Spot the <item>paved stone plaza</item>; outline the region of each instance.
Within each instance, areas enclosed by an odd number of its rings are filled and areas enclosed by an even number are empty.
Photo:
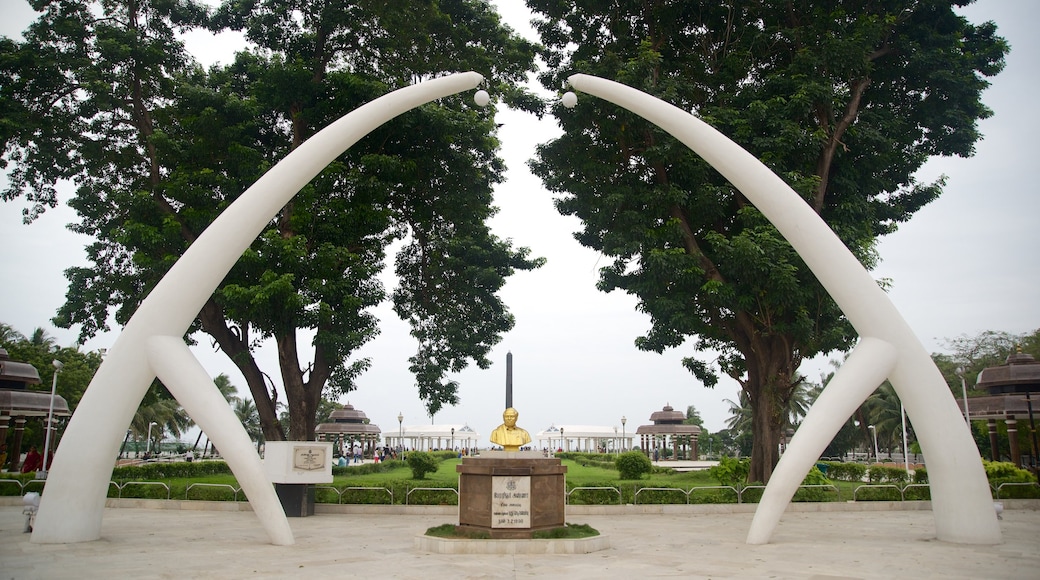
[[[614,514],[569,515],[567,521],[592,525],[610,538],[610,549],[583,555],[439,555],[416,550],[414,538],[432,526],[454,521],[450,513],[420,515],[344,513],[289,519],[298,544],[290,547],[272,546],[251,511],[218,511],[206,509],[107,508],[100,541],[79,544],[43,545],[28,542],[21,507],[6,503],[0,509],[0,578],[311,578],[513,578],[624,579],[662,577],[711,578],[1040,578],[1040,510],[1007,508],[1000,523],[1004,541],[998,546],[963,546],[936,541],[934,520],[931,511],[788,511],[771,545],[749,546],[744,544],[752,513],[711,513],[710,506],[673,506],[675,513],[636,514],[620,505]]]

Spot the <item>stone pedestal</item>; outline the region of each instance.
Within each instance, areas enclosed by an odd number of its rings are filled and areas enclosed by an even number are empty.
[[[565,474],[567,469],[559,459],[543,457],[540,452],[522,452],[485,452],[481,456],[465,458],[457,468],[459,475],[459,530],[471,532],[482,531],[497,539],[529,539],[533,531],[565,526]]]
[[[315,489],[314,485],[308,484],[294,484],[274,483],[275,490],[286,516],[289,517],[306,517],[314,515],[315,497]]]

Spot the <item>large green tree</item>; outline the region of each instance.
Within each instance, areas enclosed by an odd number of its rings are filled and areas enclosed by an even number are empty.
[[[970,155],[978,138],[976,121],[991,115],[980,99],[989,77],[1000,71],[1007,48],[992,23],[973,25],[952,11],[957,2],[934,0],[913,2],[775,0],[698,2],[670,0],[527,0],[535,14],[549,69],[541,78],[546,89],[560,90],[567,75],[580,72],[609,78],[655,95],[706,120],[766,163],[804,198],[867,267],[875,265],[874,242],[940,194],[943,182],[917,184],[913,175],[931,155]],[[793,249],[748,201],[704,162],[658,128],[624,110],[592,98],[580,98],[576,109],[556,111],[565,134],[540,148],[532,168],[558,196],[558,211],[582,219],[577,241],[604,254],[612,262],[601,270],[599,289],[631,292],[652,321],[648,333],[635,342],[640,349],[658,351],[691,343],[694,350],[719,352],[715,365],[690,356],[684,363],[708,388],[717,384],[719,371],[737,380],[753,411],[752,481],[768,481],[776,463],[785,410],[802,378],[797,374],[802,359],[849,347],[855,339],[853,330]]]
[[[175,260],[211,221],[265,170],[331,121],[390,90],[447,72],[477,70],[496,94],[520,108],[537,109],[537,100],[516,87],[533,66],[534,47],[505,28],[486,3],[476,0],[374,2],[256,0],[227,2],[213,14],[191,0],[117,0],[109,2],[37,1],[41,16],[25,33],[25,43],[0,40],[0,95],[5,120],[0,129],[11,178],[4,199],[26,196],[28,221],[58,201],[56,183],[73,179],[77,188],[69,203],[81,218],[72,228],[97,240],[87,248],[90,266],[69,269],[70,289],[56,320],[62,326],[80,325],[83,340],[106,327],[111,311],[121,325]],[[188,335],[201,330],[242,370],[268,440],[312,439],[321,396],[334,399],[352,389],[369,362],[351,355],[379,331],[370,308],[389,297],[377,276],[390,243],[403,242],[395,264],[402,281],[392,297],[396,311],[411,323],[420,348],[411,361],[420,395],[431,412],[457,401],[457,383],[446,378],[471,362],[487,368],[487,353],[514,321],[496,293],[513,270],[535,268],[539,262],[490,232],[485,221],[494,214],[490,189],[503,175],[492,113],[459,96],[413,110],[374,132],[331,165],[276,216],[204,306]],[[249,44],[232,63],[204,71],[186,51],[175,32],[200,27],[242,30]],[[252,354],[255,346],[266,339],[277,344],[279,369],[266,374]],[[275,382],[283,387],[292,421],[287,434],[278,421]]]

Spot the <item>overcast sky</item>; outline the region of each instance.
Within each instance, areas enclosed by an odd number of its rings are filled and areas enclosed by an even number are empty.
[[[728,414],[726,399],[737,400],[737,384],[726,378],[715,389],[706,389],[679,364],[692,349],[677,349],[661,355],[636,350],[632,341],[648,329],[648,318],[635,312],[635,299],[619,293],[606,294],[596,291],[597,269],[607,262],[572,239],[579,221],[557,214],[550,195],[526,168],[535,146],[558,134],[554,121],[500,111],[502,154],[508,164],[507,181],[496,189],[496,204],[501,210],[492,222],[493,232],[548,259],[544,268],[512,276],[501,294],[516,318],[516,325],[492,352],[490,370],[471,368],[453,377],[461,383],[461,404],[441,411],[435,418],[438,424],[468,424],[486,438],[502,419],[506,351],[514,354],[514,404],[520,412],[518,424],[534,434],[552,425],[611,425],[622,430],[620,418],[626,415],[629,434],[667,403],[681,411],[694,404],[711,432],[723,428]],[[1035,168],[1040,119],[1033,102],[1040,89],[1036,71],[1040,48],[1034,28],[1040,21],[1040,3],[1030,0],[984,0],[961,11],[974,23],[993,19],[1012,46],[1006,67],[983,97],[995,116],[981,123],[983,138],[973,159],[934,159],[918,174],[921,182],[948,175],[946,193],[879,245],[882,262],[874,276],[891,280],[891,299],[930,352],[943,351],[943,340],[990,330],[1024,333],[1040,327],[1037,291],[1040,286],[1040,198],[1036,194]],[[22,202],[0,204],[0,320],[27,335],[42,326],[64,346],[75,343],[77,331],[56,328],[49,322],[65,299],[64,269],[86,263],[83,248],[89,241],[64,229],[76,216],[66,207],[50,211],[30,226],[21,225]],[[360,378],[360,389],[341,400],[357,407],[386,432],[396,432],[399,412],[407,425],[430,424],[406,366],[417,345],[387,304],[376,311],[381,321],[381,334],[357,355],[372,357],[372,369]],[[0,34],[16,37],[34,17],[25,0],[0,0],[5,17],[0,23]],[[239,41],[231,34],[214,39],[193,35],[188,46],[204,48],[207,60],[229,61]],[[245,382],[223,355],[202,346],[193,349],[210,374],[227,373],[244,394]],[[534,39],[521,2],[500,0],[507,24]],[[278,377],[274,348],[260,349],[260,365],[273,377]],[[804,364],[802,371],[815,380],[828,365],[825,359]],[[111,346],[114,332],[93,339],[83,347],[91,350]]]

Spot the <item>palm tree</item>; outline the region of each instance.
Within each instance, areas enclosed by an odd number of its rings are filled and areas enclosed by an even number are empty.
[[[178,438],[192,425],[191,419],[175,399],[154,397],[150,401],[142,402],[131,424],[131,428],[137,441],[151,433],[156,441],[161,441],[165,433],[169,432],[173,437]],[[148,428],[153,422],[158,426],[158,430]]]
[[[5,344],[9,345],[13,343],[21,342],[25,340],[25,336],[6,323],[0,323],[0,345]]]
[[[38,327],[34,329],[29,341],[33,346],[41,348],[49,352],[57,349],[56,340],[47,333],[43,328]]]
[[[257,443],[257,448],[258,452],[263,439],[263,434],[259,414],[253,399],[235,397],[237,399],[233,404],[234,412],[241,422],[249,438]]]
[[[741,390],[737,402],[727,399],[723,400],[730,405],[730,416],[726,422],[727,427],[736,435],[752,431],[752,410],[749,398],[745,392]]]
[[[901,446],[902,409],[901,402],[890,382],[886,381],[864,402],[867,412],[867,416],[871,424],[875,426],[879,443],[883,447],[891,454],[893,447],[897,448]]]
[[[230,405],[237,405],[242,399],[237,396],[237,388],[231,382],[229,377],[226,374],[222,373],[213,378],[213,383],[221,394]],[[196,451],[204,433],[200,430],[192,450]]]
[[[785,416],[785,428],[794,428],[798,426],[807,413],[812,404],[815,399],[813,395],[813,385],[803,379],[792,389],[789,397],[784,406]]]

